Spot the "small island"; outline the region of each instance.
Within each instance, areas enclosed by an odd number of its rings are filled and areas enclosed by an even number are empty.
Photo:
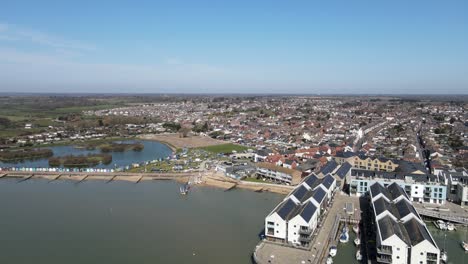
[[[6,151],[1,151],[0,154],[0,161],[5,162],[16,161],[20,161],[30,159],[34,159],[45,158],[53,156],[53,151],[50,149],[20,149],[22,150]]]
[[[94,143],[90,143],[86,144],[85,148],[88,150],[100,149],[99,150],[104,153],[113,152],[123,152],[131,150],[136,151],[142,151],[144,148],[144,144],[143,144],[139,142],[131,143],[127,143],[119,142],[121,143],[112,142],[110,143],[102,143],[98,144]]]
[[[90,167],[95,166],[101,163],[107,165],[112,162],[112,155],[108,154],[90,154],[86,155],[81,155],[77,156],[71,155],[60,157],[53,157],[49,158],[49,166],[58,167],[58,166],[71,167]]]

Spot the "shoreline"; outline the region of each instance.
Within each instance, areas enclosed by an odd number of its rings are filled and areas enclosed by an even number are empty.
[[[44,173],[46,174],[16,174],[9,171],[4,172],[0,171],[0,180],[5,179],[19,179],[20,182],[33,179],[45,180],[52,181],[67,180],[79,182],[86,181],[103,181],[107,182],[116,181],[120,181],[134,183],[139,183],[145,181],[172,180],[177,183],[184,183],[188,182],[190,177],[197,176],[196,174],[190,175],[181,175],[176,177],[172,176],[157,176],[145,175],[145,173],[141,173],[140,175],[116,175],[82,174],[78,175],[56,174]],[[216,175],[212,175],[210,176],[204,176],[201,183],[195,185],[218,188],[227,191],[237,188],[244,189],[256,192],[268,192],[285,195],[292,190],[287,186],[257,183],[253,184],[249,182],[236,181],[227,177]]]

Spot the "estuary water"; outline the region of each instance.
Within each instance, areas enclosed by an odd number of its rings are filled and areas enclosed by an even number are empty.
[[[102,164],[95,166],[95,168],[110,168],[121,167],[137,163],[154,160],[167,157],[172,154],[172,150],[166,145],[156,141],[138,140],[137,141],[131,140],[126,141],[116,141],[114,142],[130,143],[139,142],[144,145],[144,149],[141,151],[135,151],[131,150],[123,152],[109,152],[112,156],[112,163],[106,165]],[[44,147],[52,150],[55,157],[59,157],[69,155],[85,155],[89,154],[100,153],[99,149],[91,150],[87,150],[82,148],[78,148],[73,145],[68,145],[64,146],[58,146]],[[45,168],[49,167],[48,158],[41,158],[43,159],[27,160],[15,162],[0,162],[0,167],[14,167],[37,168]]]
[[[258,193],[246,190],[236,189],[226,192],[220,189],[208,187],[195,186],[187,196],[180,196],[177,183],[170,181],[150,181],[137,184],[122,182],[87,181],[80,183],[60,180],[52,182],[44,180],[30,180],[19,183],[17,179],[0,179],[0,246],[1,250],[0,263],[54,264],[117,263],[196,263],[250,263],[251,254],[259,239],[258,235],[263,228],[264,218],[284,196],[270,193]]]

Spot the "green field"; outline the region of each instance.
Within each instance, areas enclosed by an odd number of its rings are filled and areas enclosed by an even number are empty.
[[[224,144],[211,146],[203,147],[199,148],[209,152],[218,154],[221,153],[232,153],[232,151],[242,152],[247,150],[249,148],[247,147],[230,143],[226,144]]]

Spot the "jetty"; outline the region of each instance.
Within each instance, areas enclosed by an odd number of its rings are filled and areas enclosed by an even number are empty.
[[[468,213],[463,213],[453,212],[449,210],[445,211],[446,210],[438,210],[438,208],[434,209],[430,209],[416,208],[418,213],[422,216],[431,218],[438,219],[450,222],[464,225],[468,225]]]

